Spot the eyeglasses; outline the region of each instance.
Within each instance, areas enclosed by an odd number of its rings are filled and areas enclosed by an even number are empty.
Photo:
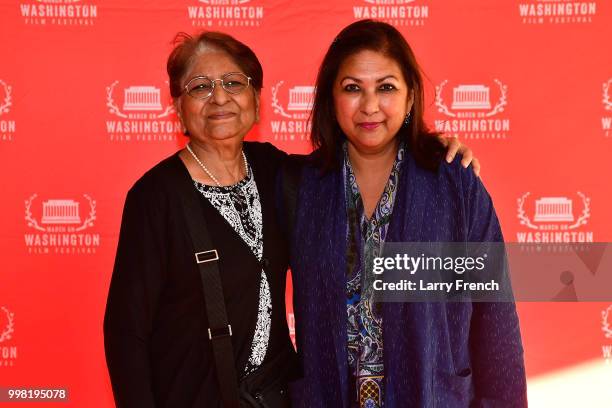
[[[232,72],[223,75],[220,79],[213,79],[203,76],[198,76],[191,79],[184,87],[186,93],[190,96],[197,99],[205,99],[211,96],[213,92],[217,81],[220,81],[223,89],[230,94],[239,94],[250,86],[252,78],[237,72]]]

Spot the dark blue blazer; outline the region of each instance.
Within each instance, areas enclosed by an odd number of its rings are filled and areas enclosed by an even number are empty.
[[[383,303],[383,328],[386,407],[526,407],[526,382],[518,318],[513,303]],[[298,194],[297,215],[291,237],[291,264],[293,276],[297,345],[303,361],[304,378],[292,386],[294,407],[348,407],[355,391],[349,389],[347,360],[346,259],[346,242],[347,220],[342,170],[336,170],[322,175],[314,165],[307,165],[303,170]],[[388,235],[387,242],[503,242],[500,226],[489,195],[471,168],[463,169],[457,157],[452,164],[442,163],[436,173],[418,167],[409,152],[404,160]]]

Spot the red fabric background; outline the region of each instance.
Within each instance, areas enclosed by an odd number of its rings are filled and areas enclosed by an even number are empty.
[[[314,0],[307,2],[271,0],[161,0],[137,2],[112,0],[1,0],[0,5],[0,253],[0,386],[53,386],[69,388],[73,407],[107,407],[113,404],[103,353],[102,321],[125,192],[144,171],[185,144],[185,139],[176,129],[174,113],[165,112],[170,103],[164,67],[175,33],[211,29],[229,32],[252,47],[265,67],[261,122],[247,139],[269,141],[289,152],[309,152],[305,111],[290,111],[289,90],[301,86],[312,86],[321,57],[339,30],[360,16],[403,15],[382,19],[396,25],[410,42],[427,76],[428,121],[458,136],[474,150],[483,164],[483,179],[495,202],[507,242],[550,229],[574,233],[561,239],[604,241],[612,240],[612,195],[610,189],[612,142],[612,55],[610,51],[612,4],[602,0],[580,2],[531,0],[511,1],[468,0],[459,2],[436,0]],[[519,304],[529,378],[602,355],[602,345],[612,344],[602,331],[602,312],[609,304]],[[573,222],[535,223],[535,201],[543,197],[561,197],[573,202],[572,219],[585,221],[576,227]],[[125,110],[125,89],[145,86],[150,93],[159,88],[160,100],[155,110]],[[490,108],[453,106],[455,95],[468,84],[488,88]],[[75,223],[50,224],[43,217],[43,204],[79,205]],[[452,126],[468,125],[481,116],[487,129],[454,131]],[[83,241],[52,245],[43,242],[49,234],[64,239],[74,236]],[[238,10],[239,17],[205,18],[215,11]],[[116,129],[127,121],[140,129],[129,134]],[[143,128],[158,125],[161,130]]]

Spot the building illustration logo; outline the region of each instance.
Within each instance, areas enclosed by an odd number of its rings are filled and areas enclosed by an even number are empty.
[[[191,5],[187,7],[187,15],[193,27],[203,27],[207,28],[218,27],[260,27],[264,17],[264,6],[250,5],[251,0],[199,0],[200,5]]]
[[[10,118],[11,107],[13,106],[12,99],[12,86],[8,85],[4,80],[0,79],[0,141],[12,141],[16,130],[16,122]]]
[[[98,10],[97,5],[83,2],[80,0],[36,0],[38,1],[20,3],[20,12],[25,24],[32,25],[84,26],[90,26],[94,24],[98,17]]]
[[[506,139],[510,130],[510,119],[504,116],[505,109],[508,104],[508,87],[499,80],[494,78],[492,85],[480,84],[460,84],[450,87],[449,80],[445,80],[435,87],[435,105],[441,116],[434,121],[436,131],[452,136],[460,137],[466,139]],[[446,98],[450,98],[450,105],[446,103]],[[448,90],[452,88],[452,97]]]
[[[429,17],[429,5],[418,4],[423,1],[411,0],[361,0],[359,3],[353,6],[353,16],[355,20],[366,19],[374,19],[381,20],[396,26],[423,26]]]
[[[38,205],[38,194],[32,194],[25,202],[25,221],[29,230],[24,236],[26,247],[30,254],[69,254],[80,253],[93,254],[100,245],[100,234],[89,230],[94,229],[94,223],[97,218],[96,207],[96,201],[87,194],[83,194],[81,200],[69,199],[52,199],[44,200]]]
[[[597,2],[592,1],[554,0],[532,0],[527,2],[522,2],[518,4],[518,9],[519,15],[523,24],[537,25],[554,24],[579,24],[592,23],[594,17],[597,13]]]
[[[580,209],[575,208],[574,200],[568,197],[558,196],[541,197],[534,200],[529,200],[531,193],[526,191],[517,201],[517,215],[520,225],[528,229],[517,232],[517,242],[556,243],[593,242],[593,232],[584,230],[591,216],[591,199],[581,192],[576,193]],[[528,214],[527,206],[534,208]]]
[[[106,122],[106,130],[109,140],[113,142],[128,142],[137,141],[142,142],[165,141],[176,141],[180,130],[180,124],[174,116],[175,110],[171,103],[163,103],[161,88],[149,85],[139,85],[126,87],[121,90],[116,88],[120,81],[116,80],[106,87],[106,105],[108,113],[112,115]]]
[[[315,87],[308,85],[297,85],[289,88],[286,93],[280,93],[285,81],[281,80],[271,87],[271,104],[275,117],[270,122],[272,133],[275,141],[305,141],[309,139],[311,127],[309,120],[310,113],[313,105],[315,92]],[[285,100],[284,104],[281,100]]]

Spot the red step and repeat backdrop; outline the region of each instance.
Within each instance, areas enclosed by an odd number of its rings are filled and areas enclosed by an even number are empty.
[[[265,67],[261,122],[247,139],[271,142],[288,152],[308,152],[308,105],[302,102],[312,93],[317,67],[328,45],[342,27],[360,18],[378,18],[398,26],[413,47],[426,75],[429,124],[439,130],[457,136],[474,150],[483,163],[483,179],[494,200],[508,242],[604,242],[612,240],[612,127],[612,2],[604,0],[580,1],[550,0],[333,0],[288,1],[276,0],[157,0],[136,2],[121,0],[0,0],[0,166],[1,182],[0,219],[0,386],[67,387],[70,393],[69,407],[111,407],[113,403],[103,355],[102,320],[115,251],[123,201],[127,190],[143,172],[184,145],[169,96],[165,64],[175,34],[180,31],[222,30],[251,45]],[[530,386],[569,369],[612,360],[612,305],[600,303],[520,303],[519,307]],[[576,384],[568,380],[549,393],[579,392]],[[550,203],[564,209],[562,216],[546,214]],[[612,381],[611,369],[592,381]]]

